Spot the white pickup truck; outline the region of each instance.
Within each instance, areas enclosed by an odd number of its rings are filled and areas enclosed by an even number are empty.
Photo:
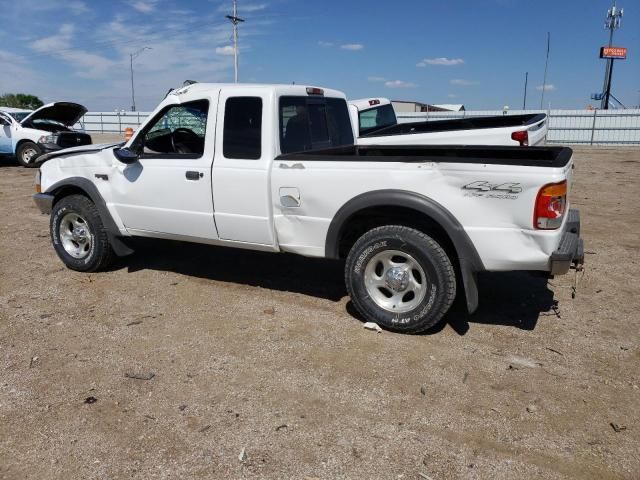
[[[579,213],[568,208],[573,165],[570,148],[355,146],[345,95],[334,90],[292,85],[193,84],[170,93],[126,144],[80,147],[42,156],[33,199],[43,213],[50,213],[50,232],[55,252],[71,270],[94,271],[105,268],[114,256],[132,253],[126,239],[137,236],[172,239],[222,246],[345,260],[346,288],[361,316],[391,330],[415,334],[436,324],[448,310],[457,292],[463,292],[470,312],[478,306],[477,275],[481,271],[532,270],[561,275],[583,260]]]
[[[34,111],[4,107],[0,107],[0,154],[15,155],[19,163],[23,166],[32,166],[39,155],[43,153],[50,152],[72,147],[92,144],[91,136],[83,132],[73,130],[72,128],[87,111],[84,106],[69,102],[56,102],[45,105]]]
[[[367,98],[349,101],[350,113],[358,145],[431,145],[438,144],[461,145],[528,146],[541,146],[545,144],[548,129],[546,113],[486,117],[468,117],[460,119],[398,123],[396,115],[390,100],[385,98]]]

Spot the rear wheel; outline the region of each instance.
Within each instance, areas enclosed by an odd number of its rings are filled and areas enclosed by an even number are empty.
[[[50,231],[53,245],[58,255],[67,267],[73,270],[85,272],[92,272],[104,269],[112,263],[114,254],[105,229],[96,207],[91,200],[82,195],[71,195],[60,200],[54,205],[50,219]]]
[[[33,166],[35,159],[42,154],[42,151],[38,145],[32,142],[28,141],[21,144],[18,148],[16,152],[16,156],[18,161],[22,166],[27,167]]]
[[[417,230],[402,226],[383,226],[371,230],[358,239],[348,254],[345,269],[345,278],[347,289],[356,308],[367,321],[372,321],[389,330],[406,333],[419,333],[437,324],[449,309],[455,297],[456,289],[455,273],[451,261],[441,246],[429,236]]]

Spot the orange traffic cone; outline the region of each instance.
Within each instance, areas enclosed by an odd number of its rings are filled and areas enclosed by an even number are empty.
[[[134,131],[133,130],[131,127],[127,127],[124,131],[124,139],[128,141],[132,136]]]

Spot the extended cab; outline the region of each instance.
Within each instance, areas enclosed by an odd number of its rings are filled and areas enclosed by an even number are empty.
[[[104,269],[115,255],[132,253],[126,239],[137,236],[172,239],[222,246],[345,260],[346,286],[356,308],[367,319],[395,331],[413,333],[425,330],[439,321],[449,308],[457,292],[463,292],[470,312],[478,306],[476,276],[480,271],[532,270],[561,275],[583,258],[578,211],[568,209],[573,165],[569,148],[355,146],[345,96],[338,91],[294,85],[193,84],[170,93],[127,144],[76,148],[43,156],[36,182],[35,202],[43,213],[50,213],[50,231],[54,250],[69,268],[83,272]]]
[[[88,145],[92,143],[91,136],[83,132],[75,131],[72,128],[87,111],[84,106],[69,102],[57,102],[48,104],[34,111],[3,107],[0,107],[0,154],[15,155],[19,163],[24,166],[31,166],[42,153],[57,151],[65,148]]]
[[[470,117],[459,119],[398,123],[395,112],[390,100],[385,98],[368,98],[349,101],[350,114],[359,145],[429,145],[438,144],[461,145],[529,146],[542,146],[546,141],[548,127],[546,114],[509,115],[486,117]]]

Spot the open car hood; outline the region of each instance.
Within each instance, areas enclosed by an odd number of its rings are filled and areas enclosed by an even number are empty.
[[[26,124],[38,120],[58,122],[68,127],[72,127],[88,111],[85,107],[79,104],[68,102],[56,102],[45,105],[34,111],[20,122],[22,124]]]

